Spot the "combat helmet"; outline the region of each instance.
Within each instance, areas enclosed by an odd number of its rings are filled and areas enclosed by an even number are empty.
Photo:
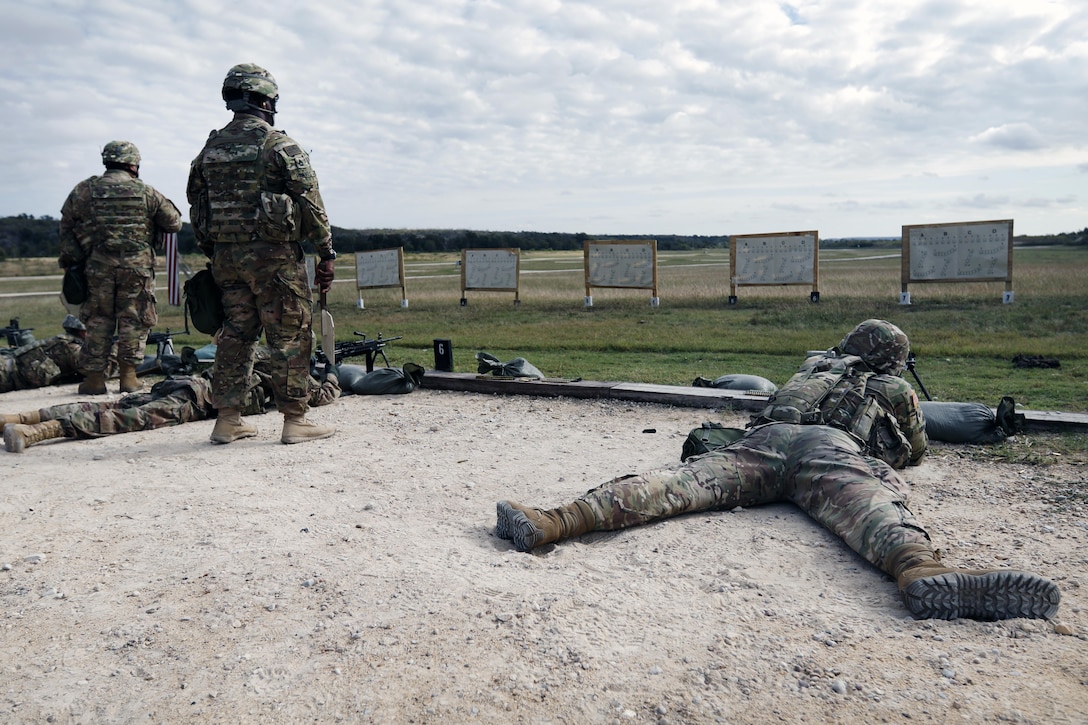
[[[62,328],[67,332],[73,334],[85,332],[86,328],[83,322],[78,317],[68,313],[62,322]]]
[[[141,159],[140,154],[136,146],[132,142],[115,140],[110,142],[105,145],[102,151],[102,160],[104,165],[115,164],[124,164],[138,167]]]
[[[260,66],[250,63],[234,65],[228,72],[222,85],[222,97],[228,109],[234,111],[243,111],[249,109],[272,113],[276,112],[275,106],[279,96],[277,83],[271,73]],[[258,99],[251,97],[255,95],[269,100],[271,106],[270,110],[261,106]]]
[[[870,319],[861,323],[843,338],[837,347],[841,353],[859,356],[873,372],[895,375],[901,375],[905,369],[910,348],[909,339],[901,329],[889,322],[877,319]]]

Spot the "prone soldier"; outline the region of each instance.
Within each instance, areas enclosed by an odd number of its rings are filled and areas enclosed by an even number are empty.
[[[77,318],[69,313],[62,322],[63,333],[41,340],[37,340],[13,349],[0,349],[0,393],[23,389],[28,389],[73,382],[81,377],[79,371],[80,356],[86,336],[86,326]]]
[[[123,433],[157,429],[215,417],[216,411],[211,401],[211,370],[203,374],[169,377],[153,385],[149,391],[126,395],[113,402],[79,402],[59,405],[13,414],[0,414],[0,427],[7,452],[22,453],[27,447],[56,438],[88,439]],[[241,414],[248,415],[264,414],[274,407],[273,381],[266,369],[254,368]],[[332,404],[340,395],[341,391],[335,374],[325,374],[323,381],[311,376],[307,380],[307,403],[314,407]]]
[[[908,484],[896,469],[920,463],[927,446],[924,417],[913,389],[902,377],[909,354],[909,339],[897,326],[882,320],[865,320],[827,353],[808,357],[800,369],[770,400],[733,443],[689,459],[681,465],[611,480],[563,506],[545,510],[503,500],[497,503],[496,535],[524,551],[592,531],[621,529],[687,513],[789,501],[841,538],[855,552],[895,579],[908,609],[918,618],[998,620],[1019,617],[1051,618],[1059,608],[1060,592],[1053,582],[1033,573],[1008,569],[969,570],[946,566],[907,506]]]

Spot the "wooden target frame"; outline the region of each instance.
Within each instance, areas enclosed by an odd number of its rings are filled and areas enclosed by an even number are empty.
[[[461,306],[467,306],[466,292],[470,290],[485,291],[514,292],[514,305],[520,305],[520,248],[475,248],[461,250]]]
[[[1002,220],[906,225],[902,226],[901,253],[901,281],[900,304],[911,305],[909,284],[925,283],[1004,282],[1003,303],[1010,304],[1014,301],[1013,280],[1013,219]]]
[[[658,285],[657,240],[586,240],[584,244],[585,308],[593,307],[592,288],[651,289],[651,307],[659,307]]]
[[[737,288],[743,286],[810,286],[810,301],[817,304],[820,298],[819,285],[819,234],[817,230],[788,232],[734,235],[730,235],[730,289],[728,303],[734,306],[737,302]]]
[[[365,309],[363,289],[401,288],[401,307],[406,309],[409,305],[407,297],[403,247],[355,252],[355,275],[358,295],[356,305],[358,309]]]

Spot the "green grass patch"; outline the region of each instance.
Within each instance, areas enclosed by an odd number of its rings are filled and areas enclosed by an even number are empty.
[[[386,350],[394,366],[411,360],[431,367],[434,338],[451,339],[457,372],[476,372],[475,352],[486,351],[503,360],[524,356],[547,376],[687,385],[696,377],[741,373],[760,375],[780,385],[795,371],[805,351],[833,346],[858,322],[869,317],[889,319],[910,335],[923,382],[935,399],[985,402],[994,407],[1003,395],[1011,395],[1024,408],[1088,413],[1088,248],[1064,247],[1046,249],[1020,248],[1015,251],[1014,304],[1001,304],[1002,283],[912,284],[912,306],[898,304],[900,262],[897,254],[874,254],[873,250],[830,250],[822,254],[819,304],[810,303],[806,287],[740,287],[737,305],[729,305],[728,250],[659,253],[659,307],[650,307],[650,290],[593,289],[594,306],[586,309],[582,252],[523,252],[519,306],[510,292],[467,292],[467,306],[461,306],[459,254],[406,255],[408,309],[400,306],[400,289],[364,290],[365,309],[357,309],[353,262],[346,256],[336,270],[340,281],[329,296],[340,340],[350,339],[353,331],[404,337]],[[16,316],[40,338],[58,332],[64,312],[55,293],[42,296],[0,298],[0,322]],[[0,280],[0,293],[59,290],[60,280],[54,259],[3,263],[0,273],[25,278]],[[1058,369],[1016,369],[1011,360],[1017,354],[1059,358]],[[166,306],[164,289],[159,293],[160,329],[183,329],[181,309]],[[196,332],[177,338],[176,344],[203,345],[210,339]],[[204,265],[201,257],[185,260],[193,270]]]

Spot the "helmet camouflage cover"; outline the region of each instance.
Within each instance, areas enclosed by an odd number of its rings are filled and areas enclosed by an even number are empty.
[[[102,160],[104,164],[115,163],[126,164],[135,166],[139,166],[141,158],[138,149],[133,143],[126,141],[111,141],[105,145],[102,151]]]
[[[905,369],[910,348],[909,339],[903,331],[892,323],[882,320],[870,319],[861,323],[843,338],[838,347],[839,351],[845,354],[858,355],[874,372],[900,376]]]
[[[86,330],[84,323],[78,318],[73,315],[67,314],[62,323],[62,328],[69,332],[81,332]]]
[[[279,97],[277,84],[271,73],[260,66],[250,63],[244,63],[233,66],[228,72],[224,80],[222,88],[222,96],[229,110],[241,110],[246,107],[259,107],[249,102],[249,94],[256,94],[269,99],[273,104],[273,110]],[[230,93],[232,91],[241,93]]]

